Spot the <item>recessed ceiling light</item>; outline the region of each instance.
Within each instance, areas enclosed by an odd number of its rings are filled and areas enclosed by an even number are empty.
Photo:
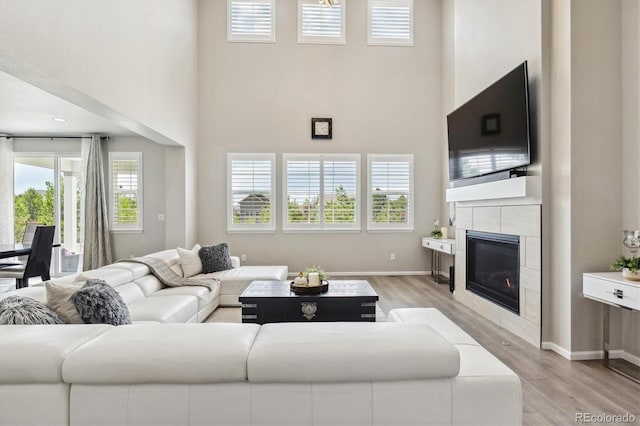
[[[52,120],[54,121],[61,122],[65,122],[68,121],[64,118],[58,117],[53,117]]]

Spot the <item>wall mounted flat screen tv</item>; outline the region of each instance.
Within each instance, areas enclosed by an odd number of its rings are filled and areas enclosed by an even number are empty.
[[[449,156],[449,180],[453,182],[520,168],[530,164],[530,136],[527,61],[517,67],[447,116]]]

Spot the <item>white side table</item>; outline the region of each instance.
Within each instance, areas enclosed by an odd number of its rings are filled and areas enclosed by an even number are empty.
[[[624,279],[621,272],[603,272],[601,273],[587,273],[583,274],[583,296],[592,300],[603,303],[603,347],[604,357],[603,362],[605,366],[634,381],[640,384],[640,376],[635,376],[620,370],[611,365],[609,361],[609,322],[610,310],[612,306],[636,312],[640,311],[640,282]]]
[[[440,253],[448,254],[453,256],[455,252],[455,239],[442,239],[427,237],[422,237],[422,246],[430,249],[432,254],[431,273],[437,283],[440,283]]]

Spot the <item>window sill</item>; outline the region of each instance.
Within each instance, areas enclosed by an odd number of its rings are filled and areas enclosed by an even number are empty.
[[[337,229],[283,229],[282,232],[285,233],[292,233],[321,234],[337,234],[360,233],[362,229]]]
[[[126,233],[137,234],[143,233],[145,231],[142,229],[110,229],[110,233],[115,234],[122,234]]]

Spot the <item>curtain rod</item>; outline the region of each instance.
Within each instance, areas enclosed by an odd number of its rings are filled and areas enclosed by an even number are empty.
[[[91,137],[89,136],[18,136],[0,135],[0,137],[3,137],[15,139],[52,139],[50,140],[59,139],[82,139]],[[110,136],[102,136],[99,138],[106,141],[110,140]]]

